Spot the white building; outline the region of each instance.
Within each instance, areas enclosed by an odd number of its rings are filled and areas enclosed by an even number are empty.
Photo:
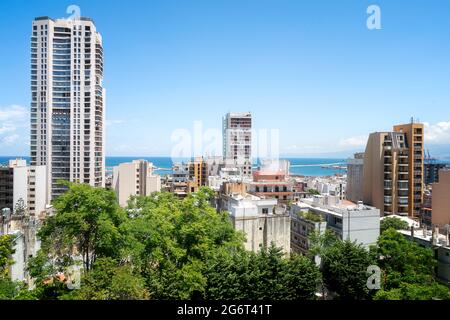
[[[310,211],[321,216],[326,223],[326,227],[334,232],[340,239],[345,240],[355,241],[367,248],[371,245],[376,244],[380,233],[380,213],[379,209],[361,204],[355,204],[348,201],[343,201],[336,197],[313,196],[315,197],[303,199],[292,207],[293,212],[297,212],[302,211],[306,212]]]
[[[102,86],[103,78],[103,54],[102,39],[91,19],[82,17],[76,20],[62,19],[52,19],[48,17],[37,17],[32,24],[31,51],[31,89],[32,93],[31,112],[31,165],[46,166],[47,186],[50,201],[66,190],[59,184],[59,180],[76,181],[100,187],[105,186],[105,92]]]
[[[4,179],[0,179],[0,188],[3,189],[10,190],[4,196],[0,196],[0,209],[9,208],[14,214],[17,204],[21,201],[30,215],[38,215],[44,211],[45,211],[47,203],[46,170],[46,166],[28,166],[25,161],[27,160],[17,159],[15,160],[10,160],[7,166],[0,168],[2,171],[4,176],[9,178]]]
[[[290,216],[288,212],[277,207],[277,199],[268,199],[248,194],[243,195],[239,194],[228,197],[228,209],[234,226],[236,230],[244,232],[246,237],[245,246],[246,250],[257,252],[262,248],[270,247],[272,243],[276,246],[281,248],[287,256],[290,252]]]
[[[132,196],[147,196],[154,192],[158,192],[161,191],[161,180],[159,175],[153,175],[153,164],[145,160],[135,160],[129,163],[123,163],[113,168],[113,180],[112,185],[117,195],[120,206],[126,207],[128,199]]]
[[[232,161],[234,162],[234,166],[240,169],[243,176],[251,176],[252,170],[252,153],[251,149],[252,143],[252,118],[251,113],[227,113],[223,119],[223,155],[225,160]]]

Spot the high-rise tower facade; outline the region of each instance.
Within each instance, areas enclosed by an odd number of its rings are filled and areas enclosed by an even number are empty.
[[[423,124],[413,123],[409,124],[394,126],[393,132],[375,132],[370,135],[368,141],[364,155],[363,176],[363,202],[376,207],[385,215],[394,214],[406,215],[414,217],[419,215],[423,197],[423,139],[424,129]]]
[[[240,169],[242,175],[247,176],[251,176],[252,172],[252,153],[251,149],[252,141],[252,118],[251,113],[227,113],[223,119],[223,155],[225,160],[234,162],[235,166]]]
[[[101,187],[105,185],[105,91],[103,87],[103,53],[102,38],[91,19],[82,17],[76,20],[58,19],[54,20],[48,17],[37,17],[32,24],[31,51],[31,89],[32,93],[31,110],[31,165],[47,165],[47,197],[50,202],[66,190],[59,184],[59,180],[75,181]]]
[[[424,185],[424,125],[421,123],[417,123],[411,120],[411,123],[394,126],[394,131],[404,133],[409,146],[408,150],[409,158],[409,170],[410,174],[409,187],[409,211],[411,216],[419,216],[421,207],[423,201]]]

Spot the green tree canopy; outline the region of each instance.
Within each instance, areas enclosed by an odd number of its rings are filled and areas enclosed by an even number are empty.
[[[55,200],[53,204],[57,214],[47,219],[38,234],[42,242],[43,251],[48,255],[70,264],[80,255],[82,259],[84,270],[89,271],[93,262],[99,257],[105,256],[112,257],[119,257],[126,246],[119,229],[125,218],[125,214],[118,205],[113,191],[100,188],[95,188],[85,184],[66,183],[69,189]]]
[[[11,235],[1,235],[0,238],[0,277],[7,277],[9,274],[9,268],[14,262],[12,258],[13,252],[14,254],[13,243],[13,239]]]
[[[322,261],[323,265],[322,272],[325,284],[327,289],[337,294],[337,299],[365,299],[370,298],[369,290],[367,287],[367,281],[368,277],[367,268],[371,265],[375,264],[375,260],[368,250],[367,250],[359,244],[348,240],[344,241],[336,241],[322,253]]]
[[[422,248],[418,244],[405,238],[405,236],[396,231],[392,228],[389,228],[380,236],[376,250],[379,258],[378,264],[382,270],[383,275],[382,280],[382,289],[376,293],[374,299],[383,300],[418,300],[441,299],[450,299],[450,290],[446,287],[436,282],[434,272],[436,262],[432,248]]]
[[[285,259],[280,249],[272,246],[267,249],[263,249],[257,253],[242,251],[232,253],[228,252],[218,252],[214,258],[209,262],[206,276],[208,280],[204,298],[221,300],[234,299],[240,299],[261,300],[265,299],[278,300],[311,300],[316,298],[315,294],[321,280],[320,272],[312,260],[303,256],[295,255]]]
[[[396,217],[386,217],[381,220],[380,225],[380,229],[381,233],[382,233],[390,228],[392,228],[396,230],[408,230],[409,226],[407,222],[400,219]]]

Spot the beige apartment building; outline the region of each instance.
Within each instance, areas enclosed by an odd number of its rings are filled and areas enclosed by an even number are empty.
[[[385,215],[395,214],[406,215],[413,217],[419,215],[422,202],[423,184],[423,124],[415,123],[395,126],[393,132],[377,132],[370,134],[364,155],[363,178],[363,199],[364,203],[376,207]]]
[[[129,163],[123,163],[113,168],[113,181],[112,185],[117,195],[120,206],[125,207],[130,196],[147,196],[154,192],[158,192],[161,191],[161,184],[160,175],[153,175],[153,164],[145,160],[135,160]]]
[[[439,170],[439,182],[432,185],[432,224],[440,228],[444,228],[446,224],[450,224],[450,170]]]
[[[409,170],[410,174],[409,185],[409,211],[411,216],[419,216],[423,200],[424,184],[424,125],[420,123],[414,123],[413,120],[411,124],[398,125],[394,126],[394,131],[405,133],[408,146],[409,160]]]

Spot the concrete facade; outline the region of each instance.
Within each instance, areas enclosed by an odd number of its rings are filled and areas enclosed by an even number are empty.
[[[348,159],[347,164],[347,177],[346,194],[346,198],[351,201],[356,203],[359,201],[363,201],[363,173],[364,157],[364,153],[356,153],[353,159]]]
[[[31,166],[46,166],[47,174],[47,193],[49,202],[65,191],[66,187],[60,185],[59,180],[77,181],[99,187],[105,187],[105,91],[103,87],[103,54],[102,39],[91,19],[82,17],[76,20],[62,19],[52,19],[48,17],[38,17],[32,23],[31,52],[31,139],[30,146]]]
[[[335,197],[314,196],[314,198],[303,199],[298,203],[293,205],[294,211],[310,211],[321,216],[326,223],[326,228],[334,232],[340,239],[345,240],[355,241],[365,247],[376,244],[378,238],[380,233],[380,211],[376,208],[360,204],[356,204],[340,200]]]
[[[254,194],[258,196],[262,196],[277,199],[278,202],[286,204],[293,200],[293,193],[294,181],[287,179],[286,175],[284,171],[277,171],[273,172],[267,171],[255,171],[253,174],[253,181],[248,183],[248,188],[249,192]]]
[[[36,215],[45,210],[47,203],[46,172],[46,166],[28,166],[25,160],[19,159],[14,160],[10,160],[7,166],[0,167],[0,209],[9,208],[14,213],[16,209],[16,205],[20,202],[24,205],[27,211],[31,215]]]
[[[409,203],[408,210],[409,216],[414,217],[419,217],[422,204],[425,181],[424,170],[424,125],[421,123],[412,122],[408,124],[398,125],[394,126],[394,132],[405,133],[408,148],[409,162],[408,170],[410,175],[409,184],[409,191],[408,199]]]
[[[235,167],[239,168],[242,176],[251,176],[252,170],[252,115],[249,113],[227,113],[223,119],[223,156],[225,160],[232,161]]]
[[[450,170],[439,170],[439,182],[432,184],[432,212],[431,216],[432,224],[441,228],[450,223]]]
[[[272,243],[277,247],[281,248],[287,256],[290,252],[290,217],[289,213],[277,207],[277,201],[274,199],[266,199],[248,194],[242,195],[238,194],[228,198],[228,209],[235,229],[244,232],[246,237],[245,248],[250,251],[256,252],[263,248],[269,247]]]
[[[128,201],[131,196],[147,196],[154,192],[159,192],[161,189],[161,181],[159,175],[153,175],[153,164],[145,160],[135,160],[129,163],[123,163],[113,168],[113,187],[117,195],[120,206],[125,207]]]

